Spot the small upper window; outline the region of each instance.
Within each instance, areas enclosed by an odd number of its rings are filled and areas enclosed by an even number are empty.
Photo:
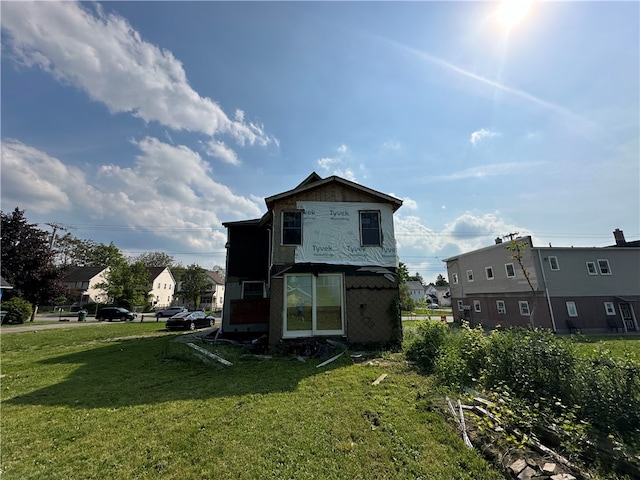
[[[606,315],[614,315],[616,314],[614,304],[613,302],[604,302],[605,312],[606,310]]]
[[[513,263],[507,263],[509,264],[505,264],[505,269],[507,278],[511,278],[515,277],[515,271]]]
[[[606,259],[599,259],[597,260],[599,269],[601,275],[611,275],[611,270],[609,265],[609,261]]]
[[[587,270],[589,275],[597,275],[597,271],[595,262],[589,261],[586,263]]]
[[[571,301],[567,301],[569,302],[566,302],[567,314],[571,317],[577,317],[578,315],[576,306],[575,302]]]
[[[550,268],[552,271],[556,271],[560,270],[560,269],[557,257],[555,256],[550,256],[548,259]]]
[[[466,272],[467,276],[467,280],[470,282],[473,282],[474,280],[473,274],[473,270],[467,270]]]
[[[260,281],[247,281],[242,284],[242,299],[255,298],[264,298],[264,282]]]
[[[362,246],[382,246],[382,235],[380,225],[380,211],[360,211],[360,224],[361,242]]]
[[[302,245],[302,211],[286,211],[282,213],[282,245]]]
[[[502,300],[497,300],[496,303],[497,310],[498,314],[506,314],[506,306],[504,301]]]
[[[452,281],[454,284],[458,284],[459,282],[458,274],[457,273],[453,273],[452,276]]]
[[[493,268],[491,267],[485,267],[486,278],[489,280],[493,280],[494,278]]]

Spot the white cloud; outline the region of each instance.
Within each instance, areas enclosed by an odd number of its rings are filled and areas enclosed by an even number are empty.
[[[352,163],[349,147],[343,144],[336,149],[336,155],[331,157],[325,157],[321,158],[316,161],[318,167],[331,175],[336,175],[352,181],[356,181],[356,176],[352,168],[349,164]]]
[[[94,4],[94,10],[72,2],[8,2],[2,6],[2,28],[8,42],[3,48],[4,53],[11,51],[18,62],[30,67],[38,67],[48,72],[61,82],[68,83],[85,91],[90,98],[106,105],[112,113],[127,112],[147,122],[157,122],[175,130],[186,130],[210,135],[229,134],[241,145],[266,145],[272,141],[259,124],[245,121],[244,112],[237,110],[233,119],[229,118],[216,102],[209,98],[200,96],[189,84],[181,62],[170,52],[144,41],[125,19],[115,14],[105,14],[99,4]]]
[[[527,169],[540,167],[546,162],[531,162],[525,163],[507,162],[505,163],[491,164],[474,167],[444,175],[433,177],[433,180],[441,181],[450,180],[458,180],[468,178],[480,178],[484,177],[508,175],[516,173],[521,173]]]
[[[158,225],[157,235],[172,239],[192,250],[222,250],[226,237],[222,229],[221,215],[233,218],[254,218],[261,215],[262,210],[256,201],[233,194],[229,188],[213,180],[209,165],[199,154],[184,146],[169,145],[155,138],[148,137],[134,143],[141,150],[132,168],[125,168],[114,165],[100,165],[95,171],[85,172],[66,166],[60,161],[39,150],[16,141],[2,142],[2,204],[40,213],[72,211],[71,221],[92,223],[98,218],[100,223],[137,228]],[[171,225],[170,229],[162,229],[163,225]]]
[[[483,139],[498,136],[498,133],[482,128],[482,129],[475,131],[471,134],[470,141],[474,146]]]
[[[206,143],[205,148],[206,153],[211,156],[222,160],[227,163],[234,165],[239,165],[240,162],[235,151],[226,146],[224,142],[216,140],[212,140]]]
[[[32,147],[26,145],[16,140],[2,141],[1,148],[2,186],[2,202],[3,208],[11,208],[18,207],[23,209],[28,205],[29,209],[39,213],[47,213],[57,210],[70,210],[75,205],[71,196],[74,192],[86,193],[86,180],[84,174],[76,168],[66,166],[58,160]]]
[[[418,208],[418,203],[414,200],[408,197],[403,197],[396,195],[393,193],[389,193],[389,195],[402,200],[404,202],[403,203],[402,207],[403,211],[410,210],[417,210]]]

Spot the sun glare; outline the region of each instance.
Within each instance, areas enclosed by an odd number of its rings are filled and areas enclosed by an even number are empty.
[[[501,2],[496,11],[495,16],[496,20],[505,28],[510,29],[514,27],[522,21],[527,15],[531,7],[532,2],[524,0],[506,0]]]

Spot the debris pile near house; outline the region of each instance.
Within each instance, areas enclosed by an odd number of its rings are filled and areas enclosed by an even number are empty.
[[[476,448],[490,461],[502,469],[505,477],[510,480],[589,480],[591,475],[561,455],[524,434],[517,429],[507,425],[485,408],[487,400],[478,397],[474,398],[475,405],[464,405],[458,400],[456,407],[447,396],[447,402],[449,411],[453,416],[465,443],[470,448]],[[500,448],[500,443],[506,443],[497,438],[504,434],[511,435],[518,439],[521,444],[520,448]],[[480,431],[475,420],[479,418],[489,418],[494,426],[492,431]],[[465,412],[472,412],[472,415],[465,416]]]

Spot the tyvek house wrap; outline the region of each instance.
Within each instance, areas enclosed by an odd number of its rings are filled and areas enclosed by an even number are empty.
[[[378,203],[332,202],[298,201],[297,208],[303,210],[303,238],[302,245],[296,246],[295,263],[320,263],[346,265],[356,265],[398,267],[398,259],[393,224],[393,211],[390,205]],[[360,217],[359,212],[364,210],[371,211],[380,211],[380,220],[382,235],[382,246],[362,246],[360,238]]]

